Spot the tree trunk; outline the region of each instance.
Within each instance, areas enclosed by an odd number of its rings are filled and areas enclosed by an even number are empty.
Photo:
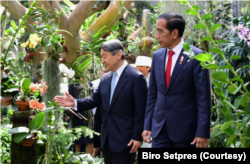
[[[150,36],[150,27],[148,19],[149,18],[149,14],[150,10],[146,9],[144,9],[143,12],[142,20],[143,26],[144,27],[143,30],[143,36],[141,36],[145,39],[142,42],[143,45],[142,46],[143,55],[148,56],[150,56],[151,48],[152,47],[147,44],[147,40],[145,38]]]

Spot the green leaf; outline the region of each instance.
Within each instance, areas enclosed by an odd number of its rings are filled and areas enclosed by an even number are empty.
[[[245,102],[249,101],[250,99],[250,93],[246,93],[248,94],[245,94],[243,98],[242,97],[241,106],[245,107]]]
[[[183,47],[185,51],[189,51],[190,49],[190,47],[188,43],[184,43],[183,46]]]
[[[23,133],[29,133],[29,129],[26,127],[18,127],[10,129],[8,133],[10,134]]]
[[[234,105],[235,109],[238,109],[242,100],[243,96],[244,95],[241,95],[237,97],[234,101]]]
[[[217,30],[220,26],[221,27],[223,26],[220,24],[214,24],[214,26],[213,24],[209,30],[210,33]]]
[[[197,24],[192,28],[201,29],[205,29],[206,26],[202,24]]]
[[[227,103],[234,111],[236,110],[234,106],[229,102],[225,100],[223,102]]]
[[[242,111],[241,112],[237,112],[236,114],[236,118],[239,119],[239,115],[240,116],[246,112]]]
[[[239,78],[232,78],[234,79],[230,79],[230,82],[236,81],[243,82],[243,79]]]
[[[231,121],[224,123],[222,126],[222,130],[224,131],[231,125],[235,123],[235,121]]]
[[[196,10],[200,10],[200,7],[196,5],[193,5],[192,8]]]
[[[235,95],[238,91],[239,92],[242,86],[241,83],[238,88],[231,94]]]
[[[10,22],[13,29],[16,30],[17,28],[15,21],[11,20],[11,22]]]
[[[45,120],[45,114],[42,112],[41,112],[37,114],[32,120],[30,124],[30,127],[31,131],[37,130],[42,127]]]
[[[209,64],[205,66],[205,69],[218,69],[218,65],[216,64]]]
[[[212,57],[210,53],[206,53],[206,54],[208,57],[210,62],[214,62],[213,61]]]
[[[226,145],[230,145],[232,142],[238,135],[234,134],[235,135],[231,135],[227,140],[227,141]]]
[[[245,113],[247,114],[250,113],[250,100],[249,100],[245,102],[245,107],[244,105],[245,109]]]
[[[110,29],[110,30],[115,31],[119,29],[119,26],[117,25],[113,25]]]
[[[213,48],[208,51],[212,52],[222,55],[224,54],[223,51],[222,51],[218,48]]]
[[[214,16],[212,14],[208,13],[205,14],[201,17],[203,20],[208,18],[212,18]]]
[[[250,113],[247,113],[247,115],[246,113],[242,119],[243,126],[244,125],[245,125],[247,121],[247,119],[248,121],[250,117]]]
[[[22,79],[21,84],[21,88],[24,95],[25,96],[29,95],[27,94],[32,90],[28,87],[30,87],[30,84],[31,82],[29,78],[24,78],[26,79]]]
[[[250,137],[250,127],[249,125],[244,133],[244,136]]]
[[[233,85],[228,85],[227,88],[230,93],[233,94],[236,89]]]
[[[246,65],[236,70],[237,73],[241,70],[245,68],[250,67],[250,65]]]
[[[122,9],[124,6],[122,0],[119,1],[120,3],[118,14],[120,14]]]
[[[229,135],[233,135],[235,132],[233,129],[229,128],[228,128],[224,130],[225,133]]]
[[[188,0],[177,0],[177,2],[179,2],[181,4],[188,5]]]
[[[233,66],[231,65],[225,65],[219,68],[220,69],[226,69],[233,70]]]
[[[235,55],[231,56],[228,60],[237,59],[241,59],[241,57],[237,55]]]
[[[187,8],[186,13],[191,15],[196,16],[198,15],[198,12],[196,10],[192,9],[188,9]]]
[[[246,87],[247,87],[250,82],[248,82],[244,84]]]
[[[203,62],[207,62],[209,59],[210,58],[206,55],[202,53],[201,53],[195,56],[196,61],[197,60]]]
[[[215,72],[212,74],[212,78],[215,80],[217,80],[223,83],[228,83],[229,82],[229,78],[226,72],[220,71],[216,71],[218,72]]]
[[[19,134],[15,134],[14,138],[14,142],[18,144],[19,143],[29,135],[29,133],[17,133]]]
[[[213,39],[211,37],[205,37],[201,39],[201,42],[209,40],[207,41],[210,41]]]

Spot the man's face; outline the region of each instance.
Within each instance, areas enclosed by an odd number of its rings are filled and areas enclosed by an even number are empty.
[[[171,48],[171,44],[172,44],[175,37],[172,30],[172,34],[167,28],[166,30],[166,26],[167,20],[166,20],[162,18],[161,18],[157,20],[156,25],[156,31],[157,29],[156,37],[158,41],[158,42],[162,48],[168,47],[166,48]]]
[[[108,51],[103,51],[105,50],[101,49],[100,54],[101,54],[101,58],[102,62],[105,66],[107,71],[115,71],[116,68],[118,64],[119,60],[121,57],[121,56],[118,51],[114,56]]]

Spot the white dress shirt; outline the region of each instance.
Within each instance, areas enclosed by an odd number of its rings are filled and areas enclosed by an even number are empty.
[[[116,80],[116,86],[118,82],[123,71],[128,64],[126,60],[125,60],[123,65],[121,67],[120,66],[116,72],[117,73]],[[77,110],[77,101],[74,99],[75,104],[74,109],[76,112]]]
[[[182,50],[184,41],[182,40],[177,46],[172,49],[175,53],[172,57],[171,73],[170,75],[172,75],[172,73],[178,58],[181,51]],[[168,60],[168,51],[170,50],[169,48],[166,54],[165,70],[166,71],[167,64]]]

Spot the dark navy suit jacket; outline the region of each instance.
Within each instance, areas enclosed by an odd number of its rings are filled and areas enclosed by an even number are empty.
[[[111,85],[112,72],[108,72],[102,76],[98,89],[90,98],[77,99],[77,107],[79,111],[90,109],[102,104],[103,110],[102,120],[101,143],[102,148],[108,135],[108,141],[110,149],[114,152],[127,152],[131,150],[131,146],[129,147],[127,146],[131,139],[139,141],[142,141],[142,136],[144,121],[147,97],[147,85],[145,77],[140,72],[133,68],[128,64],[123,71],[116,86],[111,103],[109,105]]]
[[[146,112],[145,117],[144,130],[149,130],[153,139],[157,137],[166,120],[168,135],[173,142],[190,142],[196,137],[210,138],[210,110],[211,106],[210,101],[211,99],[209,74],[208,70],[204,69],[200,66],[200,62],[194,59],[190,61],[188,56],[183,53],[183,48],[178,58],[171,76],[168,88],[166,88],[165,73],[165,63],[167,48],[162,48],[155,52],[153,56],[150,79]],[[193,51],[196,55],[202,52],[199,48],[191,47]],[[180,58],[182,55],[184,59],[180,65]]]

